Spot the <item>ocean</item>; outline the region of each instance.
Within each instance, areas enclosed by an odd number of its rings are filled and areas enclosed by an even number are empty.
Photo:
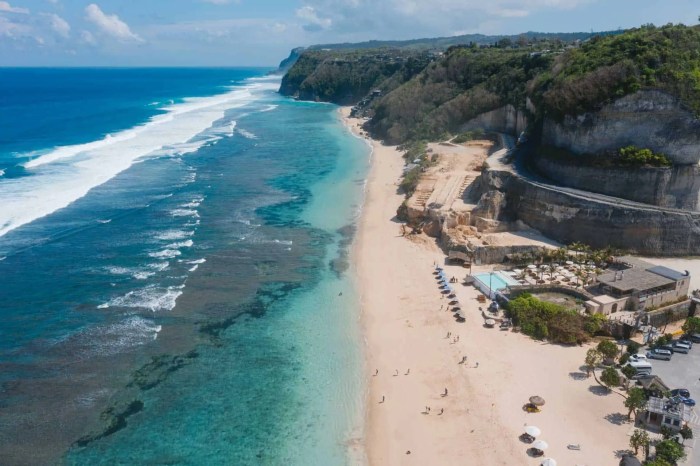
[[[361,461],[356,445],[362,434],[363,399],[362,347],[359,329],[359,300],[348,256],[361,206],[370,148],[344,128],[334,105],[296,102],[276,94],[281,79],[261,69],[2,69],[0,78],[0,464],[124,464],[341,465]]]

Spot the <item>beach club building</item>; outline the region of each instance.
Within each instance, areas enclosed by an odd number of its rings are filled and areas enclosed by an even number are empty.
[[[589,313],[601,313],[607,315],[624,310],[640,310],[654,308],[664,305],[677,302],[688,295],[690,283],[690,274],[686,272],[681,272],[662,266],[657,266],[642,260],[631,257],[621,257],[618,261],[619,268],[605,273],[598,276],[596,284],[588,289],[596,296],[585,303],[586,308]]]

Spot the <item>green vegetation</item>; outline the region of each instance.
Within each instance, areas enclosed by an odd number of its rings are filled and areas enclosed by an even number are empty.
[[[375,134],[391,143],[397,143],[412,139],[435,139],[459,132],[459,126],[482,113],[510,104],[518,108],[524,108],[527,91],[526,84],[540,73],[548,69],[553,61],[551,56],[542,54],[532,55],[530,49],[512,49],[465,47],[454,47],[441,59],[430,64],[419,74],[381,99],[374,108],[374,116],[370,122],[370,127]]]
[[[598,344],[596,348],[599,353],[607,360],[614,361],[620,351],[614,341],[609,340],[603,340]]]
[[[690,334],[700,333],[700,317],[696,317],[692,316],[694,317],[689,317],[683,325],[682,329],[685,333]]]
[[[635,429],[634,433],[630,436],[630,447],[634,449],[635,456],[637,455],[641,447],[647,453],[649,448],[650,442],[650,438],[648,434],[645,430]]]
[[[579,314],[576,310],[568,309],[560,305],[540,300],[530,294],[524,293],[508,303],[506,310],[508,317],[512,318],[515,325],[519,327],[522,332],[536,339],[547,340],[557,343],[570,344],[580,344],[589,340],[591,335],[586,329],[586,323],[593,318]],[[590,365],[591,371],[597,362],[592,362]]]
[[[680,25],[668,25],[657,28],[650,24],[640,28],[628,30],[624,34],[592,39],[579,48],[571,50],[557,59],[551,70],[539,76],[533,86],[533,95],[549,114],[560,117],[579,114],[596,109],[612,100],[645,88],[662,89],[676,96],[696,113],[700,112],[700,28]]]
[[[399,86],[426,67],[431,60],[430,54],[389,49],[369,50],[305,51],[284,77],[280,89],[281,94],[298,96],[301,100],[325,101],[348,105],[356,103],[377,87],[386,93]]]
[[[619,160],[621,164],[634,167],[646,166],[661,167],[669,167],[672,165],[670,160],[663,154],[655,153],[648,149],[641,149],[634,146],[628,146],[623,148],[619,149]]]
[[[660,442],[655,446],[656,458],[664,460],[671,464],[675,464],[686,457],[684,449],[679,443],[672,439],[668,439]]]
[[[591,373],[595,368],[602,360],[602,356],[595,348],[591,348],[587,350],[585,361],[585,365],[587,372],[587,376],[590,377]]]
[[[693,439],[693,431],[687,423],[682,426],[682,427],[679,432],[683,440],[683,444],[686,440]]]
[[[624,403],[625,407],[627,407],[629,411],[628,414],[628,419],[631,420],[631,416],[633,412],[636,413],[645,407],[647,402],[647,398],[645,392],[642,388],[634,387],[628,391],[628,395]]]
[[[602,168],[615,168],[619,167],[630,168],[648,167],[661,168],[672,167],[672,163],[666,155],[654,152],[649,149],[632,146],[621,148],[615,151],[593,154],[584,154],[576,155],[564,149],[551,146],[541,146],[536,150],[539,156],[552,160],[561,162],[572,165]]]
[[[601,372],[600,380],[604,386],[610,390],[615,387],[618,387],[621,383],[621,378],[619,372],[613,367],[608,367]]]

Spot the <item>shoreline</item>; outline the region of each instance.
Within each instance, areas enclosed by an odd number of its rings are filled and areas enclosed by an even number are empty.
[[[396,209],[405,198],[397,190],[405,162],[396,147],[386,146],[359,132],[361,120],[349,118],[349,107],[340,110],[344,124],[357,136],[366,139],[373,149],[356,239],[350,252],[361,306],[359,319],[364,343],[364,412],[363,445],[368,465],[416,464],[540,465],[541,459],[533,458],[526,453],[528,446],[518,439],[524,425],[533,424],[542,428],[542,438],[551,445],[545,456],[554,458],[561,464],[617,465],[617,452],[628,448],[630,424],[626,422],[626,412],[619,395],[602,393],[593,378],[586,378],[581,369],[588,346],[566,347],[533,340],[521,334],[484,328],[475,288],[459,285],[455,289],[466,318],[466,323],[456,323],[435,283],[433,264],[441,264],[449,276],[462,277],[467,273],[461,266],[444,266],[445,256],[433,239],[421,236],[402,238],[400,223],[394,220]],[[528,397],[536,394],[545,397],[547,404],[540,414],[528,414],[521,409]],[[581,451],[567,450],[567,444],[582,444]],[[474,267],[474,272],[488,272],[490,267]],[[463,356],[468,356],[467,364],[459,364]]]

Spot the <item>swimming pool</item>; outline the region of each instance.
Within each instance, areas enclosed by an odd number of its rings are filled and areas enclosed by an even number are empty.
[[[507,275],[501,272],[494,272],[490,273],[474,274],[475,284],[483,293],[491,298],[494,298],[494,294],[504,289],[509,286],[518,285],[519,283]]]

